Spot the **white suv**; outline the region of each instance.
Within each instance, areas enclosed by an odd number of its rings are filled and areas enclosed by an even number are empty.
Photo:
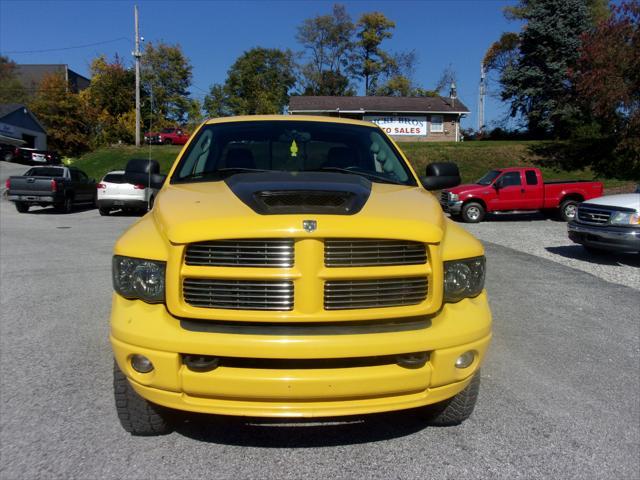
[[[107,173],[97,186],[97,203],[100,215],[108,215],[112,210],[135,211],[146,212],[153,204],[154,198],[157,190],[145,187],[144,185],[136,185],[126,182],[124,176],[125,171],[119,170]]]

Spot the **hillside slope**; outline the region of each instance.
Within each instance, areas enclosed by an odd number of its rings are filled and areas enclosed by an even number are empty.
[[[525,166],[534,165],[534,158],[527,148],[534,142],[516,141],[478,141],[459,143],[400,143],[400,147],[405,153],[418,173],[423,175],[426,164],[438,161],[452,161],[458,164],[464,182],[474,182],[491,168],[514,166]],[[130,158],[151,158],[159,162],[163,173],[167,172],[178,155],[182,146],[159,146],[145,146],[138,149],[130,146],[105,147],[84,155],[74,161],[74,165],[84,170],[92,177],[99,179],[110,170],[123,169]],[[591,171],[558,171],[548,168],[542,168],[545,179],[593,179]],[[603,179],[607,188],[630,186],[629,182]]]

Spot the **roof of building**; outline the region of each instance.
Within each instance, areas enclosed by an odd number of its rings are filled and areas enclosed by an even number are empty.
[[[339,111],[360,112],[394,112],[403,113],[407,112],[426,113],[469,113],[468,109],[458,98],[439,97],[401,97],[379,96],[291,96],[289,107],[289,112],[322,112]]]
[[[0,104],[0,119],[21,108],[22,108],[26,107],[22,104],[13,103],[9,104]]]
[[[91,80],[70,69],[67,64],[16,64],[15,72],[22,85],[29,90],[33,90],[29,93],[34,93],[40,83],[45,76],[58,73],[66,76],[69,81],[71,76],[79,78],[83,80],[88,84]]]
[[[0,121],[7,124],[21,127],[25,127],[36,131],[40,131],[46,134],[46,131],[44,127],[33,113],[23,104],[12,103],[10,104],[0,104]],[[16,113],[21,110],[23,111]]]

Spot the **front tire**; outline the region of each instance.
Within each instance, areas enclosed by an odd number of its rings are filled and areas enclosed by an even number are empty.
[[[171,145],[173,144],[172,140],[167,138],[168,139],[164,139],[163,142],[164,145]]]
[[[108,216],[110,212],[110,210],[106,208],[98,208],[100,216]]]
[[[479,393],[480,381],[480,371],[478,370],[468,385],[459,393],[453,397],[442,402],[424,407],[425,416],[430,425],[439,426],[447,426],[458,425],[470,417],[474,410]]]
[[[461,213],[461,217],[465,223],[477,223],[481,222],[484,218],[486,213],[484,207],[480,203],[474,202],[469,202],[463,206]]]
[[[17,211],[20,213],[26,213],[28,212],[30,207],[28,204],[21,202],[15,202],[15,206]]]
[[[561,203],[560,208],[560,218],[566,222],[572,221],[571,220],[575,219],[577,212],[577,206],[579,202],[575,200],[566,200]]]
[[[114,375],[113,379],[115,404],[118,417],[121,424],[125,430],[133,435],[140,436],[149,436],[166,434],[173,432],[173,425],[170,416],[170,411],[164,407],[151,403],[139,396],[131,386],[125,375],[122,372],[114,361]]]

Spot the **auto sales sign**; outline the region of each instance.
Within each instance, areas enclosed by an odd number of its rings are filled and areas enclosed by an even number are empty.
[[[427,120],[426,116],[394,116],[372,115],[365,115],[363,120],[373,122],[379,126],[388,134],[394,136],[427,136]]]

